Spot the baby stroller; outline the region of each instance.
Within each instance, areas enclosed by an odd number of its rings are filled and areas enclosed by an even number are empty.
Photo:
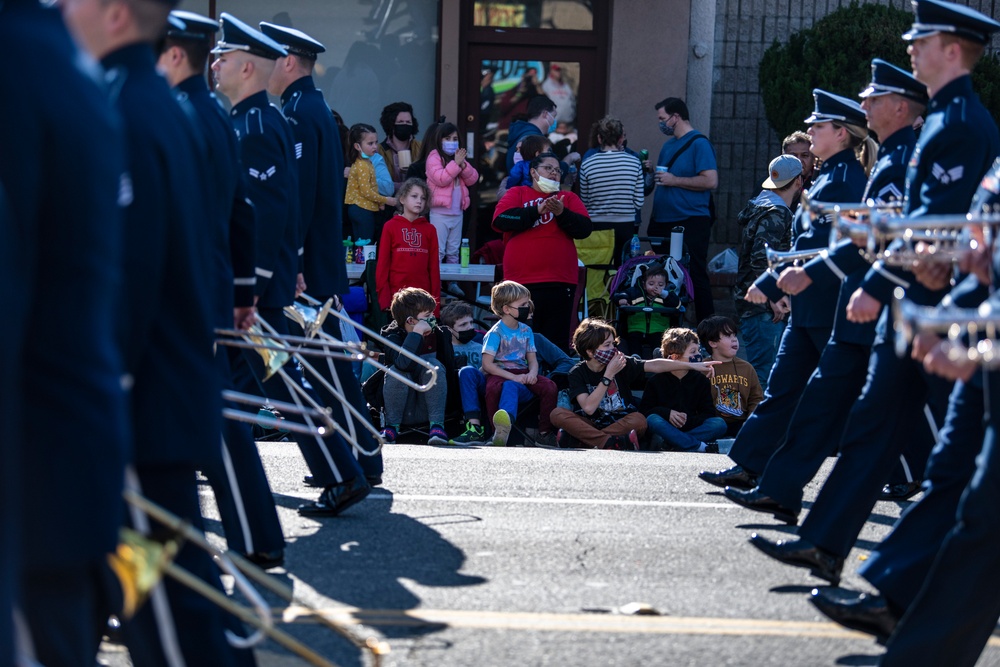
[[[652,358],[654,350],[658,348],[663,331],[669,328],[679,326],[693,289],[688,273],[681,264],[668,255],[649,255],[626,259],[612,283],[612,301],[617,311],[616,328],[621,338],[620,348],[627,354],[636,354],[645,359]],[[667,274],[666,287],[659,295],[652,297],[645,294],[644,285],[646,272],[654,268],[662,268]]]

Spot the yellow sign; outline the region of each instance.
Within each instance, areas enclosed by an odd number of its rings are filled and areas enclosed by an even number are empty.
[[[513,3],[476,2],[474,9],[474,25],[482,27],[492,27],[521,28],[525,27],[525,5]]]

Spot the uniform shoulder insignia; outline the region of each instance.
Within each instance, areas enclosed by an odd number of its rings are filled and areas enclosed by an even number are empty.
[[[301,159],[303,152],[303,146],[302,142],[297,142],[295,145],[295,149],[296,159]]]
[[[880,203],[886,203],[895,200],[901,200],[904,196],[895,183],[890,183],[883,187],[876,195],[876,196]]]
[[[933,163],[932,168],[932,176],[937,180],[943,184],[949,184],[960,180],[964,174],[964,165],[959,165],[950,169],[946,169],[937,163]]]
[[[265,181],[277,173],[276,166],[272,166],[265,170],[259,170],[249,167],[248,172],[251,177],[261,181]]]

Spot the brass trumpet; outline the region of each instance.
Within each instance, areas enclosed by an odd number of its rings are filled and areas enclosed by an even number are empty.
[[[766,246],[765,253],[769,271],[774,271],[780,266],[787,264],[806,261],[815,257],[828,248],[823,247],[805,250],[780,252]]]
[[[903,356],[918,333],[929,332],[944,334],[952,344],[948,351],[948,357],[954,361],[973,361],[990,370],[1000,367],[1000,340],[997,335],[1000,330],[1000,311],[989,302],[985,302],[977,308],[919,306],[905,299],[899,298],[892,303],[892,308],[895,348],[898,355]],[[969,346],[962,340],[962,336],[968,336]]]
[[[981,243],[990,246],[995,238],[1000,220],[1000,212],[984,212],[976,214],[926,216],[912,219],[903,217],[876,215],[872,218],[871,243],[884,248],[880,260],[889,265],[904,266],[915,261],[933,259],[950,262],[958,260],[965,252],[979,248]],[[983,241],[976,238],[971,229],[977,227],[981,229]]]
[[[251,647],[268,637],[315,667],[337,667],[334,663],[277,627],[271,610],[258,591],[249,583],[250,579],[285,600],[296,611],[289,617],[309,616],[346,639],[359,649],[370,653],[374,667],[379,667],[382,656],[390,653],[388,644],[373,636],[361,638],[348,628],[295,598],[292,590],[237,554],[221,550],[210,543],[203,533],[196,530],[185,521],[128,487],[122,494],[131,509],[136,526],[147,525],[150,517],[168,528],[175,537],[164,544],[151,539],[132,529],[122,529],[122,540],[114,554],[109,555],[109,563],[122,584],[127,605],[123,615],[128,619],[151,593],[164,574],[173,578],[255,629],[255,633],[249,638],[241,638],[227,632],[227,642],[242,649]],[[198,577],[173,563],[172,558],[185,540],[208,552],[222,571],[233,576],[237,587],[253,603],[253,610],[232,600]]]

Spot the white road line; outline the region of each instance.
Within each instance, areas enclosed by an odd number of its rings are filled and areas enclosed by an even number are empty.
[[[604,499],[537,497],[470,496],[454,495],[389,494],[377,492],[369,495],[368,500],[430,501],[451,502],[478,502],[483,503],[542,504],[584,505],[630,506],[643,507],[691,508],[710,508],[733,509],[739,508],[734,504],[693,502]]]

